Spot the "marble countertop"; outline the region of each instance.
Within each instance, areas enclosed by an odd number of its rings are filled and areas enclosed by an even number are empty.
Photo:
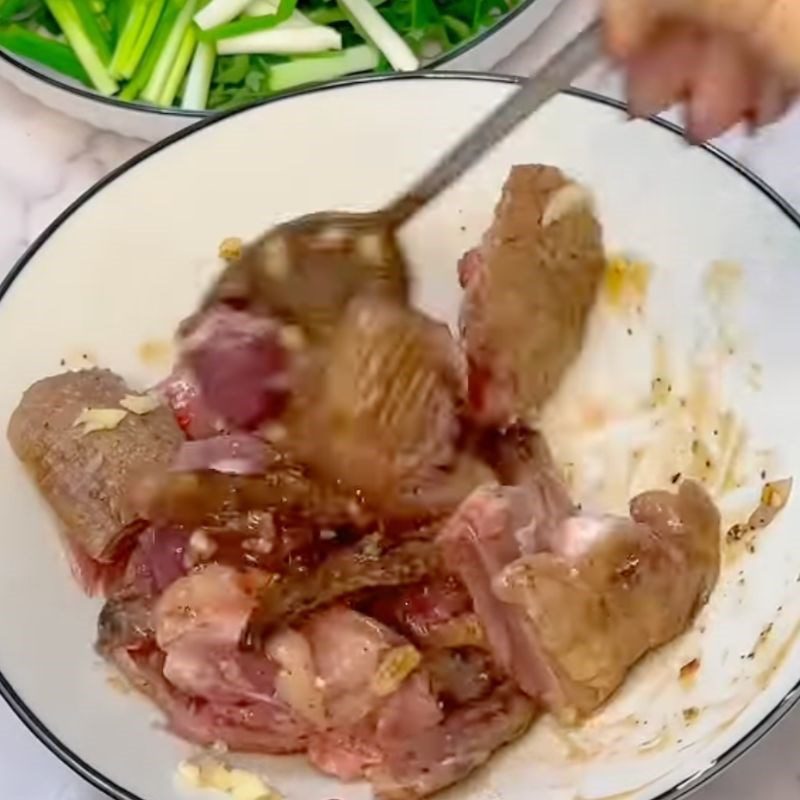
[[[91,184],[143,148],[145,143],[100,131],[49,110],[0,81],[0,270],[7,271],[24,249],[54,217]],[[0,699],[0,797],[16,800],[100,800],[103,796],[81,781],[35,740]],[[697,800],[750,800],[761,796],[773,800],[796,800],[800,795],[800,767],[796,744],[800,739],[800,710],[790,715],[771,735],[717,780],[696,794]],[[800,208],[800,108],[782,122],[750,139],[737,132],[720,140],[718,145],[751,168],[794,204]],[[498,72],[527,73],[580,22],[581,9],[573,6],[582,0],[567,0],[552,17],[523,47],[498,66]],[[582,86],[618,96],[621,88],[619,76],[606,69],[597,69],[580,82]]]

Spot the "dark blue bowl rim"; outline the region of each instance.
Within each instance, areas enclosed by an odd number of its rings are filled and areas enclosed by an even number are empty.
[[[114,108],[131,110],[163,117],[176,117],[190,120],[205,119],[211,116],[218,116],[219,112],[200,110],[189,110],[172,107],[166,108],[139,102],[127,102],[114,97],[105,96],[79,84],[60,77],[58,73],[40,71],[33,62],[26,61],[7,51],[0,49],[0,60],[25,73],[29,76],[50,86],[67,92],[73,95]],[[520,0],[514,8],[499,19],[495,24],[459,45],[427,63],[424,71],[440,68],[480,46],[490,37],[510,24],[539,0]],[[283,93],[280,97],[302,93],[306,90],[302,89]],[[320,88],[318,84],[308,88]]]
[[[0,283],[0,301],[34,256],[63,224],[84,205],[116,179],[154,155],[198,131],[262,106],[296,97],[350,86],[387,81],[431,80],[450,81],[471,81],[513,85],[520,83],[519,77],[476,72],[459,72],[438,71],[360,76],[305,89],[290,95],[282,95],[228,113],[207,117],[147,148],[109,173],[68,206],[34,241]],[[54,735],[17,693],[0,671],[0,695],[31,733],[55,756],[90,784],[114,800],[146,800],[112,781],[96,768],[85,761]],[[716,777],[757,744],[784,718],[800,699],[800,679],[770,712],[750,731],[724,753],[691,776],[652,800],[683,800]],[[776,206],[790,222],[800,229],[800,216],[793,206],[753,172],[713,145],[699,145],[703,151],[733,170]],[[626,105],[618,100],[585,90],[571,89],[566,94],[627,113]],[[681,127],[658,117],[653,117],[648,121],[667,132],[681,137],[684,133]]]

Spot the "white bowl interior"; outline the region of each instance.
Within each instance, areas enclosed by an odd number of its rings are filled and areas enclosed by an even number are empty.
[[[713,458],[736,467],[732,481],[712,469],[710,482],[730,522],[740,520],[758,496],[763,469],[773,478],[800,472],[800,413],[794,343],[800,334],[794,309],[800,289],[798,220],[730,166],[650,122],[629,122],[619,110],[585,98],[564,95],[527,122],[405,231],[422,306],[453,324],[458,308],[455,262],[481,235],[511,164],[540,161],[557,165],[593,189],[609,252],[632,252],[650,264],[649,290],[641,303],[614,304],[607,293],[597,312],[587,348],[544,422],[583,502],[617,509],[633,490],[668,482],[672,472],[691,472],[691,442],[715,426],[733,431],[735,443]],[[0,356],[5,370],[0,392],[0,418],[7,418],[28,384],[63,367],[92,363],[111,367],[144,387],[168,369],[170,335],[217,269],[216,247],[227,236],[251,237],[279,220],[323,208],[369,209],[388,199],[513,88],[508,82],[452,77],[386,79],[312,93],[241,112],[155,151],[103,186],[54,228],[27,259],[0,302]],[[453,792],[460,798],[580,800],[615,797],[650,800],[709,768],[776,708],[800,679],[800,648],[795,641],[800,617],[800,548],[794,546],[799,507],[792,501],[776,522],[760,534],[753,552],[727,543],[720,587],[690,633],[639,665],[621,693],[583,728],[567,731],[544,718],[526,738],[494,759],[489,769]],[[117,797],[170,800],[186,792],[173,784],[175,767],[191,749],[159,729],[157,713],[143,700],[114,690],[91,646],[99,603],[81,597],[60,554],[51,517],[3,439],[0,455],[0,671],[30,715],[94,772]],[[296,759],[250,759],[289,800],[368,798],[368,789],[325,780]],[[650,405],[653,376],[668,376],[676,397],[689,398],[688,410],[672,399]],[[696,657],[701,663],[696,681],[680,681],[679,668]]]

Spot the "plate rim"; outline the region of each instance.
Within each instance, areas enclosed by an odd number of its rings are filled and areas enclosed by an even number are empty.
[[[44,245],[78,210],[118,178],[156,154],[198,131],[261,107],[303,96],[372,83],[422,80],[469,81],[507,85],[519,85],[524,78],[516,76],[480,72],[436,70],[408,73],[368,74],[308,87],[213,116],[207,116],[151,145],[112,170],[82,193],[63,210],[31,243],[0,282],[0,304],[16,279]],[[0,696],[31,734],[53,755],[89,784],[114,800],[149,800],[119,785],[83,759],[51,732],[20,696],[0,669]],[[800,700],[800,678],[796,683],[764,718],[726,751],[680,783],[657,796],[654,800],[682,800],[709,783],[765,738],[783,719]],[[714,145],[705,143],[696,146],[737,173],[776,206],[796,227],[800,229],[800,212],[764,180],[734,158]],[[621,101],[590,90],[570,88],[563,94],[627,113],[627,105]],[[684,136],[684,131],[679,125],[657,116],[646,118],[652,124],[673,135]],[[519,6],[524,7],[537,1],[529,0]]]

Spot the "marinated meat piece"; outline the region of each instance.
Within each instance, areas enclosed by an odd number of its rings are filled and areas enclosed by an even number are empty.
[[[485,467],[456,452],[460,428],[458,415],[463,399],[464,382],[458,351],[446,328],[403,306],[373,299],[353,301],[335,332],[321,368],[311,376],[307,385],[299,388],[288,416],[288,443],[299,460],[313,466],[321,476],[359,493],[368,505],[391,516],[435,515],[448,512],[475,486],[491,474]]]
[[[541,522],[536,512],[527,516],[517,490],[479,491],[465,503],[441,537],[446,558],[468,586],[497,660],[529,695],[541,698],[548,708],[569,721],[590,713],[619,687],[629,670],[646,652],[665,643],[684,631],[709,595],[719,571],[720,516],[701,487],[686,481],[676,494],[651,491],[632,500],[630,518],[575,516],[565,519],[540,540],[535,535]]]
[[[203,395],[198,379],[191,369],[185,363],[178,363],[168,377],[157,385],[155,389],[171,409],[178,424],[185,435],[192,439],[203,439],[215,436],[226,431],[228,424],[223,417],[209,406]]]
[[[310,727],[277,698],[256,701],[240,700],[234,703],[210,702],[179,690],[169,684],[162,674],[164,658],[159,651],[129,651],[124,648],[118,648],[110,654],[110,660],[136,689],[149,697],[165,714],[169,729],[176,735],[203,746],[223,744],[234,751],[273,754],[286,754],[302,752],[307,746]]]
[[[384,756],[374,740],[374,732],[370,726],[365,726],[365,731],[357,730],[337,729],[315,733],[310,737],[307,754],[309,761],[322,772],[346,782],[354,781],[363,777],[369,767],[379,764]]]
[[[463,647],[458,649],[449,649],[433,650],[426,655],[424,666],[431,678],[432,685],[438,697],[451,708],[463,705],[480,700],[487,696],[497,684],[501,682],[499,673],[488,653],[471,647]]]
[[[470,593],[475,610],[482,624],[496,662],[510,674],[514,674],[516,664],[528,655],[527,641],[517,622],[517,617],[495,593],[493,583],[494,577],[523,554],[536,552],[544,545],[536,535],[540,520],[549,527],[555,521],[547,519],[544,507],[536,507],[534,498],[523,489],[491,486],[478,489],[462,505],[443,530],[439,539],[446,565],[458,574]],[[538,686],[535,675],[541,671],[537,659],[527,658],[526,667],[531,676],[529,680]],[[522,688],[527,690],[528,684],[523,679]]]
[[[180,368],[195,379],[199,398],[215,414],[224,420],[225,429],[246,430],[280,416],[289,395],[291,356],[285,345],[281,325],[269,318],[240,311],[221,305],[209,309],[185,325],[180,345]]]
[[[310,643],[317,672],[323,686],[324,702],[331,727],[350,727],[360,721],[382,704],[386,695],[374,691],[375,677],[384,658],[392,649],[406,644],[403,638],[375,620],[344,607],[335,607],[313,616],[302,630]],[[399,674],[395,689],[399,688],[405,676]]]
[[[85,409],[119,408],[119,403],[129,391],[123,380],[109,371],[94,369],[52,376],[36,383],[25,392],[9,423],[8,438],[15,453],[25,465],[61,523],[67,541],[80,557],[105,564],[111,562],[123,536],[136,528],[140,519],[129,501],[129,488],[145,469],[170,464],[183,438],[169,411],[162,407],[143,415],[129,414],[113,429],[85,433],[74,423]]]
[[[187,553],[189,546],[190,534],[185,530],[178,528],[164,528],[151,526],[141,533],[127,565],[124,581],[125,586],[140,594],[157,595],[186,573],[188,568]]]
[[[487,430],[482,433],[478,446],[479,453],[493,469],[499,482],[506,486],[515,486],[527,489],[534,493],[545,517],[556,520],[574,512],[574,506],[562,476],[556,466],[548,444],[541,433],[522,424],[518,423],[501,430]]]
[[[282,322],[299,326],[313,342],[326,342],[352,297],[365,295],[387,297],[403,304],[407,304],[409,291],[408,275],[404,260],[390,231],[359,237],[359,232],[366,224],[372,232],[375,228],[369,217],[344,216],[342,221],[346,235],[342,236],[336,228],[331,229],[330,236],[309,238],[298,234],[298,226],[303,227],[304,219],[278,226],[245,248],[240,260],[228,266],[207,297],[205,307],[219,303],[269,316]]]
[[[133,489],[131,501],[142,516],[155,522],[184,525],[189,527],[222,525],[233,515],[246,515],[252,512],[266,512],[283,513],[313,520],[317,525],[335,528],[340,525],[358,524],[369,520],[356,498],[311,477],[304,468],[289,463],[258,476],[225,474],[209,470],[198,472],[155,471],[141,479]]]
[[[463,585],[453,576],[435,575],[429,579],[399,592],[395,588],[390,591],[372,594],[368,605],[369,613],[400,631],[418,645],[425,648],[485,647],[485,637],[482,625],[472,610],[472,600]]]
[[[109,597],[100,613],[98,624],[97,649],[103,656],[120,647],[135,649],[155,645],[155,626],[153,611],[158,595],[171,584],[186,573],[186,550],[188,546],[189,535],[184,531],[172,529],[159,529],[151,527],[141,533],[127,562],[118,587]]]
[[[410,540],[393,543],[377,536],[368,536],[352,546],[340,549],[321,562],[316,568],[283,575],[265,587],[258,595],[257,606],[249,619],[243,640],[250,646],[262,642],[271,630],[279,624],[289,624],[316,608],[328,605],[337,600],[369,589],[415,583],[436,569],[440,560],[438,547],[430,540]]]
[[[155,630],[153,620],[153,611],[154,599],[152,595],[137,594],[129,590],[117,594],[108,599],[101,610],[98,621],[97,651],[105,655],[119,648],[130,650],[152,645],[155,639]]]
[[[345,781],[352,781],[364,777],[370,769],[384,761],[384,749],[397,740],[406,740],[437,726],[443,720],[443,713],[438,700],[432,690],[427,674],[418,669],[378,709],[373,715],[348,728],[336,728],[315,733],[310,739],[308,753],[309,760],[320,770]]]
[[[665,491],[651,491],[640,494],[630,502],[630,515],[636,522],[650,527],[656,536],[678,548],[692,574],[692,579],[697,582],[697,605],[702,607],[706,603],[718,579],[720,567],[720,514],[700,484],[690,481],[684,481],[676,494]],[[689,613],[694,613],[698,608],[694,608]]]
[[[225,645],[236,647],[247,620],[255,605],[255,596],[272,579],[269,575],[253,570],[239,570],[216,564],[210,564],[175,581],[161,594],[155,609],[155,621],[156,637],[159,647],[166,651],[179,640],[189,638],[195,643],[200,642],[212,645]]]
[[[184,442],[177,453],[172,468],[175,472],[192,472],[209,470],[221,473],[243,475],[263,475],[270,469],[281,464],[282,456],[262,439],[251,434],[220,435],[199,440]]]
[[[535,711],[532,701],[508,685],[503,685],[485,699],[452,712],[438,725],[407,738],[396,740],[383,751],[383,758],[380,763],[367,769],[367,776],[380,800],[416,800],[434,793],[463,779],[486,761],[495,751],[524,734],[533,720]]]
[[[397,690],[390,695],[379,711],[375,728],[375,741],[384,749],[391,748],[399,741],[404,741],[436,726],[442,721],[444,716],[441,702],[434,688],[429,670],[425,667],[415,670],[402,684]]]
[[[552,394],[580,350],[589,313],[594,303],[605,265],[599,225],[582,190],[553,167],[527,165],[512,167],[495,214],[495,218],[478,249],[467,254],[460,265],[460,277],[466,288],[460,325],[469,363],[469,400],[475,416],[485,423],[503,425],[518,420],[529,420]]]

